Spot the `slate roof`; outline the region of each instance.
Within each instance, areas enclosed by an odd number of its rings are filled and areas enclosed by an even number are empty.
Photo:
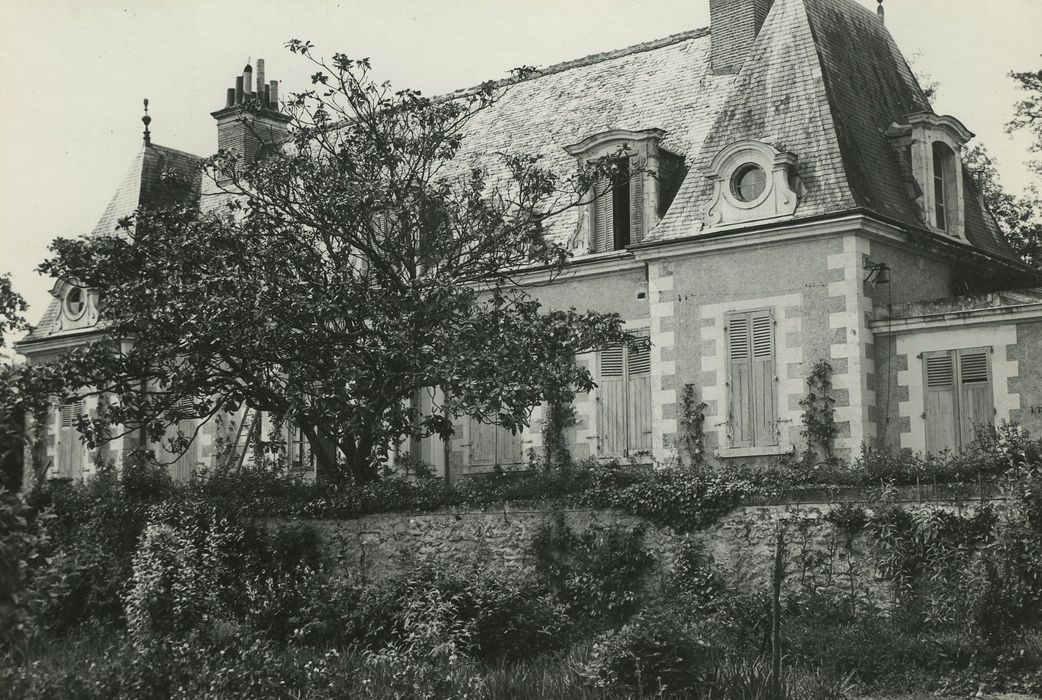
[[[710,68],[711,29],[699,29],[549,67],[509,87],[498,104],[476,116],[469,125],[459,156],[461,164],[492,166],[496,152],[541,155],[544,165],[564,174],[573,171],[574,163],[563,147],[609,129],[664,129],[663,148],[685,156],[690,170],[667,215],[644,239],[651,241],[698,235],[702,228],[700,210],[713,190],[701,171],[722,147],[741,139],[759,139],[798,156],[798,170],[808,193],[795,212],[796,219],[861,210],[919,229],[924,228],[919,207],[908,193],[897,157],[884,132],[914,112],[931,111],[927,99],[888,31],[873,13],[852,0],[776,0],[739,74],[715,75]],[[143,148],[92,233],[113,232],[118,221],[142,205],[158,205],[199,194],[198,156],[155,145]],[[982,204],[971,177],[965,179],[966,237],[973,246],[998,257],[1017,259]],[[580,213],[573,208],[551,222],[548,235],[575,247]],[[28,341],[52,331],[60,307],[54,299]]]
[[[895,153],[884,133],[893,123],[905,123],[908,114],[933,110],[884,24],[870,11],[851,0],[776,0],[752,49],[712,127],[699,157],[669,212],[649,238],[664,239],[693,235],[701,230],[701,208],[713,193],[711,183],[697,175],[719,149],[739,139],[760,139],[799,156],[798,170],[808,192],[795,211],[796,219],[860,209],[919,229],[924,226],[919,206],[909,194]],[[966,235],[972,245],[1008,259],[1017,259],[982,206],[968,173],[966,181]]]
[[[710,30],[701,29],[547,68],[532,77],[510,86],[501,100],[491,108],[478,114],[468,127],[459,157],[466,162],[489,164],[491,153],[525,153],[544,157],[543,165],[562,173],[574,172],[574,159],[565,153],[564,146],[613,128],[636,130],[659,128],[667,131],[661,143],[663,148],[692,158],[708,135],[715,116],[730,90],[734,75],[714,75],[710,68]],[[554,219],[548,233],[561,241],[572,238],[578,227],[578,211],[573,209]]]
[[[90,235],[95,236],[115,233],[120,219],[131,215],[142,206],[156,207],[197,199],[200,190],[202,158],[176,149],[151,144],[143,146],[132,162],[126,174]],[[66,334],[58,331],[58,320],[61,309],[61,301],[55,294],[56,286],[42,318],[29,334],[19,341],[19,345]],[[66,332],[71,333],[82,333],[84,329],[78,328]]]

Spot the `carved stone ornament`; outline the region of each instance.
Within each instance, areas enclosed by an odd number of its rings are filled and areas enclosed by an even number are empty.
[[[731,144],[722,149],[703,173],[713,184],[713,192],[709,201],[700,209],[704,228],[792,216],[806,191],[800,180],[796,167],[797,157],[791,153],[780,152],[768,143],[752,140],[743,140]]]

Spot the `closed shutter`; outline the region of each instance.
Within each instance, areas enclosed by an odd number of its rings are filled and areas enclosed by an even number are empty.
[[[470,427],[470,465],[477,467],[490,467],[496,463],[496,426],[471,418]]]
[[[621,456],[625,455],[627,434],[626,425],[626,388],[625,365],[625,349],[622,345],[604,349],[601,353],[597,408],[598,412],[598,430],[602,456]]]
[[[593,252],[606,252],[614,249],[613,188],[606,179],[600,179],[593,190],[595,194],[602,194],[594,201],[593,242]]]
[[[55,476],[67,478],[77,478],[82,472],[84,461],[84,446],[76,426],[78,418],[83,414],[83,400],[77,400],[71,403],[62,405],[60,411],[59,448],[57,452],[58,461]]]
[[[957,450],[959,446],[957,430],[958,398],[955,389],[955,370],[954,353],[949,351],[923,353],[923,369],[925,378],[924,407],[926,434],[926,448],[928,452],[937,453],[946,450]]]
[[[960,436],[962,446],[966,446],[977,437],[978,430],[992,428],[994,421],[994,402],[989,363],[989,351],[985,349],[966,349],[958,352],[960,394],[959,398],[960,414]]]
[[[729,426],[731,433],[731,444],[735,447],[748,447],[753,445],[754,434],[752,414],[752,361],[750,349],[751,328],[748,314],[736,314],[729,317],[725,331],[727,343],[728,365],[729,370],[727,383],[729,408]]]
[[[629,205],[630,217],[630,227],[629,244],[635,244],[641,242],[643,238],[644,230],[644,190],[643,173],[638,173],[630,178],[629,183],[630,207]]]
[[[774,384],[776,375],[775,371],[773,318],[770,312],[755,312],[750,314],[752,369],[752,402],[753,438],[755,446],[777,445],[777,428]]]
[[[515,465],[522,462],[522,436],[520,431],[514,433],[500,426],[496,426],[496,458],[497,464],[504,465]]]
[[[628,451],[650,451],[652,446],[651,391],[650,358],[650,346],[646,345],[639,348],[631,348],[628,355],[627,372],[627,403]]]
[[[168,429],[166,436],[168,440],[177,438],[179,432],[183,433],[185,437],[191,441],[184,453],[177,457],[175,461],[169,466],[169,472],[174,481],[187,481],[197,465],[198,459],[198,442],[195,438],[195,434],[199,420],[192,418],[186,418],[178,421]],[[188,399],[183,399],[178,402],[178,409],[184,411],[192,411],[192,402]],[[178,453],[171,453],[171,458]]]

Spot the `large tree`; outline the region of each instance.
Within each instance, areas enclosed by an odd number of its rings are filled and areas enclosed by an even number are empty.
[[[985,148],[978,144],[966,152],[963,162],[973,175],[979,192],[987,207],[994,217],[1008,243],[1024,262],[1035,267],[1042,268],[1042,202],[1034,190],[1029,190],[1027,194],[1017,195],[1009,192],[1002,187],[996,163]]]
[[[209,419],[244,405],[283,416],[302,430],[317,457],[321,478],[338,479],[337,450],[357,483],[375,478],[380,459],[394,443],[411,436],[451,435],[453,417],[470,416],[515,430],[527,423],[532,407],[543,401],[563,403],[594,385],[590,373],[574,362],[574,356],[613,343],[632,342],[615,314],[544,309],[518,277],[534,267],[550,278],[567,264],[567,251],[544,234],[558,214],[604,192],[618,176],[611,157],[558,174],[527,154],[500,154],[466,165],[456,159],[473,117],[497,104],[509,86],[488,84],[451,99],[429,99],[414,91],[395,91],[371,78],[369,62],[337,54],[328,63],[314,56],[312,44],[294,40],[289,49],[315,63],[314,89],[293,97],[291,142],[250,164],[222,152],[205,163],[206,176],[223,191],[234,195],[218,212],[188,205],[140,211],[112,235],[56,240],[41,270],[99,292],[105,337],[67,358],[66,368],[75,381],[107,397],[86,434],[91,441],[111,426],[147,426],[156,440],[179,418]],[[414,398],[420,389],[442,388],[446,400],[422,414]]]
[[[0,363],[0,487],[16,490],[24,484],[23,469],[27,444],[32,450],[30,463],[34,471],[34,482],[42,477],[47,465],[42,452],[44,445],[38,430],[50,407],[53,396],[63,396],[65,387],[61,374],[54,366],[34,367],[12,363]],[[6,348],[6,336],[29,329],[25,316],[28,307],[23,297],[14,290],[8,273],[0,276],[0,349]]]

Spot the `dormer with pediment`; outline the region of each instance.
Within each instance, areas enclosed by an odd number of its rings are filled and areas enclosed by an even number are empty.
[[[898,156],[910,194],[918,204],[923,220],[931,229],[962,241],[966,240],[966,209],[962,155],[963,147],[974,135],[957,118],[926,112],[919,112],[905,116],[904,123],[893,123],[886,133]]]
[[[800,199],[807,193],[796,168],[797,155],[780,151],[770,144],[755,140],[741,140],[727,145],[716,154],[702,174],[712,185],[712,196],[701,209],[703,229],[715,227],[788,218],[794,214]]]
[[[89,329],[95,327],[98,322],[98,294],[92,290],[63,281],[58,281],[49,293],[58,301],[56,317],[53,322],[55,332],[60,331],[64,332]]]
[[[592,254],[623,250],[630,245],[640,243],[659,221],[672,201],[686,172],[683,157],[661,148],[660,142],[666,134],[665,130],[655,128],[642,130],[612,129],[595,134],[576,144],[565,146],[565,151],[583,163],[605,160],[609,173],[594,184],[580,224],[580,248]]]

